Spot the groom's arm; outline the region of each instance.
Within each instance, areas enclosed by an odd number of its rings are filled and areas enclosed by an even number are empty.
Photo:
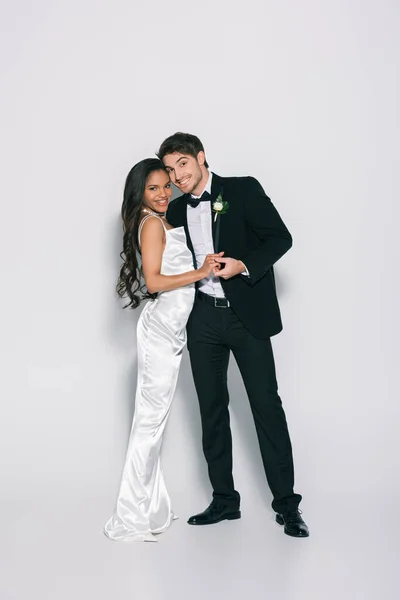
[[[260,246],[256,249],[241,257],[241,260],[246,266],[250,277],[243,278],[251,285],[253,285],[262,278],[273,265],[289,250],[292,245],[292,237],[276,209],[258,181],[250,176],[246,181],[245,206],[246,221],[261,240]]]
[[[217,275],[225,280],[240,274],[247,283],[252,286],[263,277],[278,259],[289,250],[292,244],[292,237],[272,203],[257,180],[251,177],[243,178],[244,184],[240,192],[244,199],[245,205],[245,218],[247,223],[257,235],[261,242],[257,249],[251,251],[240,257],[215,258],[217,262],[222,263],[222,269]]]

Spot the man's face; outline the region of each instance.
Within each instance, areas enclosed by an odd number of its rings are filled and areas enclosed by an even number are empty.
[[[204,165],[205,157],[203,152],[199,152],[196,157],[175,152],[175,153],[164,155],[163,162],[170,177],[172,182],[184,193],[192,193],[195,195],[202,192],[207,180],[208,173]]]

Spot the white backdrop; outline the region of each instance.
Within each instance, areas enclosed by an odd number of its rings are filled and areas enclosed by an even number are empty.
[[[259,0],[185,3],[78,0],[1,2],[2,127],[1,194],[2,335],[1,500],[3,523],[0,542],[4,568],[0,600],[141,597],[147,600],[182,597],[234,598],[276,590],[280,598],[394,598],[392,571],[398,542],[399,464],[398,451],[399,259],[400,14],[398,2]],[[168,486],[180,519],[157,545],[114,546],[101,535],[103,524],[112,512],[132,417],[136,371],[135,330],[138,313],[124,310],[115,293],[121,246],[120,209],[124,179],[134,162],[152,155],[164,138],[178,130],[194,133],[203,140],[211,169],[222,175],[253,175],[261,181],[294,236],[294,247],[277,265],[277,278],[285,331],[274,340],[279,383],[294,446],[297,486],[312,535],[307,541],[287,539],[272,521],[270,494],[265,481],[248,404],[234,362],[230,373],[236,485],[242,496],[243,521],[199,530],[185,525],[186,517],[206,507],[211,494],[201,450],[199,414],[186,353],[164,447],[163,462]]]

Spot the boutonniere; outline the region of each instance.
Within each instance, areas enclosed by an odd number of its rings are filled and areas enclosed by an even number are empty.
[[[223,199],[222,193],[219,193],[215,201],[213,202],[212,207],[213,212],[215,213],[214,222],[216,221],[218,214],[223,214],[227,212],[229,208],[229,206],[228,202]]]

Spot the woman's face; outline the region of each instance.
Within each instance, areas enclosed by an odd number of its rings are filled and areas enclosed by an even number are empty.
[[[158,170],[160,171],[155,171],[150,174],[147,179],[143,199],[143,206],[153,211],[161,213],[165,213],[172,194],[171,184],[169,176],[164,170]]]

